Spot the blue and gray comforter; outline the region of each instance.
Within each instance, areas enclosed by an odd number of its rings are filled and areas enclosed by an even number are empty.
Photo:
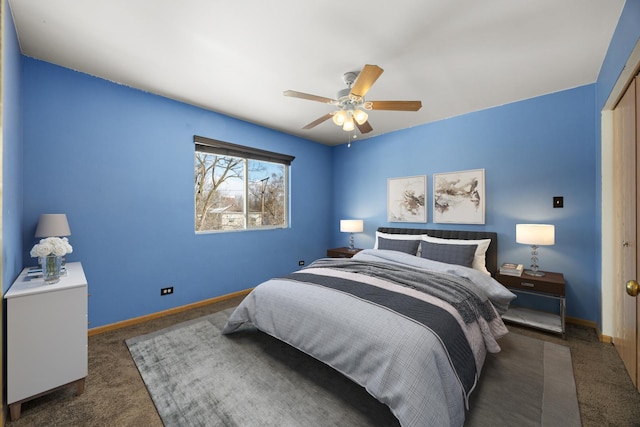
[[[504,306],[514,297],[511,293],[483,273],[466,268],[439,263],[392,251],[366,250],[350,259],[322,259],[295,273],[262,283],[247,296],[230,317],[223,333],[233,333],[247,323],[326,363],[359,384],[380,401],[388,405],[403,426],[450,425],[463,426],[468,397],[475,387],[487,351],[500,351],[496,339],[508,332],[493,305]]]

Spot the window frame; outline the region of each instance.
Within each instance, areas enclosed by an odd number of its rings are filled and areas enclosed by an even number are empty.
[[[194,233],[199,234],[260,230],[269,230],[289,227],[289,200],[290,192],[289,171],[291,164],[295,157],[288,155],[236,144],[195,135],[194,136],[194,156],[197,151],[212,154],[233,157],[243,159],[244,167],[244,178],[243,227],[240,229],[203,230],[199,231],[195,229],[196,222],[195,199],[194,193]],[[285,191],[283,203],[284,217],[284,223],[280,225],[249,227],[249,191],[248,166],[249,160],[260,161],[281,164],[285,166],[284,169],[283,179],[285,183]]]

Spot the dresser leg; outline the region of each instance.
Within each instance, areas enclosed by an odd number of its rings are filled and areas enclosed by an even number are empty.
[[[83,394],[85,387],[85,378],[79,379],[81,380],[76,381],[76,396]]]
[[[56,390],[76,384],[76,396],[83,394],[85,389],[85,383],[86,377],[81,379],[47,391],[38,394],[30,397],[21,401],[9,404],[10,415],[11,421],[15,421],[19,419],[21,415],[21,404],[32,399],[42,396]]]
[[[11,421],[16,421],[20,418],[21,412],[21,402],[16,402],[18,403],[9,404]]]

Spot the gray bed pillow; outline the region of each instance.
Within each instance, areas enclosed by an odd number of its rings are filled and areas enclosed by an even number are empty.
[[[465,267],[472,268],[474,258],[477,245],[444,244],[421,241],[421,257],[432,260],[445,263],[461,265]]]
[[[420,240],[404,240],[386,239],[379,236],[377,242],[378,242],[377,249],[392,250],[402,252],[413,255],[416,255],[418,246],[421,242]]]

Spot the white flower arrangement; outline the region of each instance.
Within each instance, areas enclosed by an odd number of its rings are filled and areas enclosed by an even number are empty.
[[[48,237],[41,240],[38,244],[34,245],[30,252],[31,257],[45,257],[49,255],[62,256],[73,251],[72,247],[69,243],[66,237],[62,238],[56,237]]]

